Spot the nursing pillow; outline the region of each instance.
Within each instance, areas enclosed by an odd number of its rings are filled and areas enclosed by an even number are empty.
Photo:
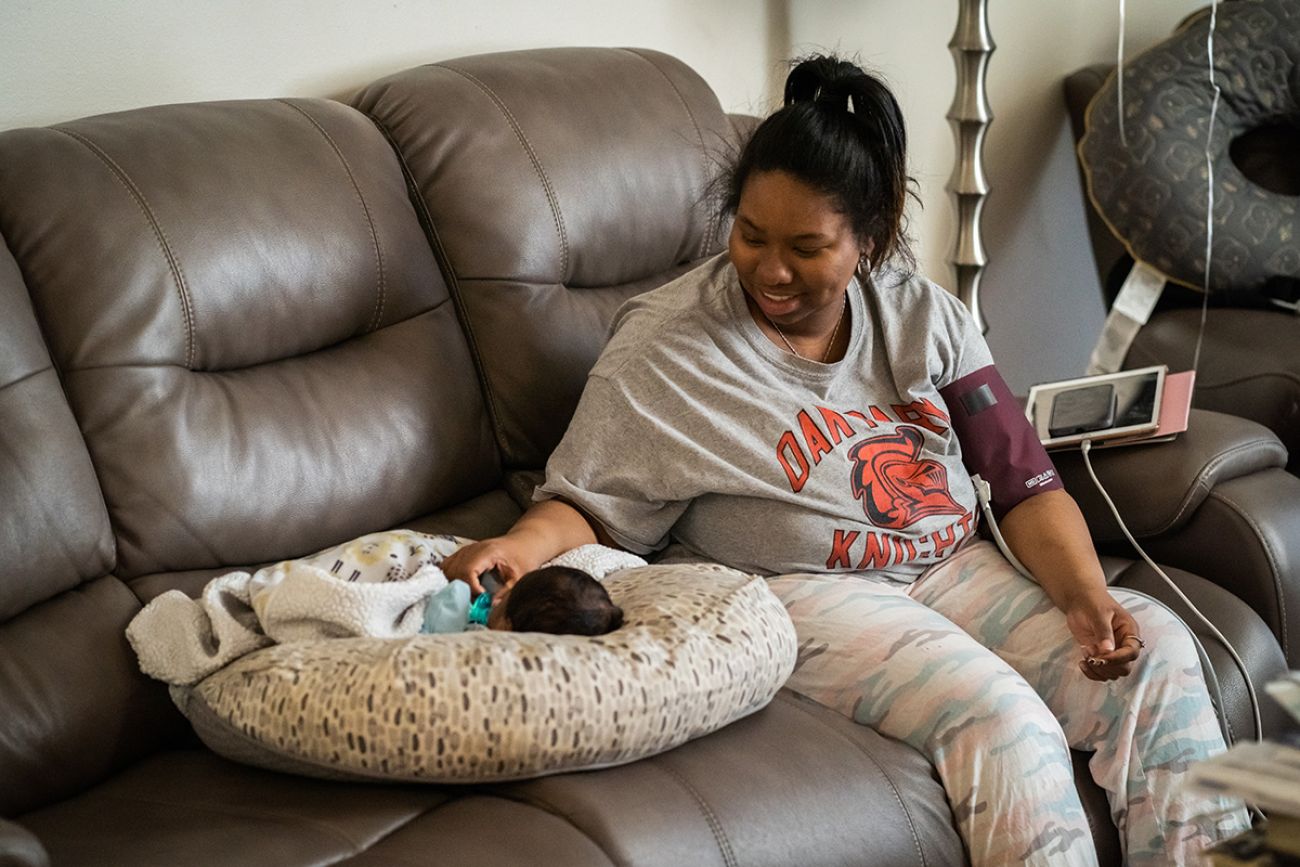
[[[209,748],[233,760],[278,771],[332,779],[457,783],[504,781],[621,764],[661,752],[715,730],[766,706],[793,670],[797,647],[794,629],[782,605],[761,578],[714,565],[664,565],[622,570],[604,581],[614,601],[624,609],[625,626],[601,637],[482,631],[401,639],[339,638],[280,644],[252,652],[190,687],[172,687],[173,698]]]
[[[1199,290],[1204,285],[1207,189],[1205,152],[1212,98],[1206,52],[1210,15],[1204,14],[1188,21],[1171,37],[1132,60],[1123,70],[1125,145],[1121,140],[1117,111],[1118,78],[1113,74],[1090,103],[1079,151],[1091,200],[1099,214],[1135,259],[1148,263],[1175,281]],[[1221,95],[1210,146],[1215,189],[1213,243],[1209,284],[1212,290],[1259,291],[1300,279],[1300,197],[1266,189],[1245,176],[1230,157],[1230,144],[1242,135],[1261,128],[1300,127],[1300,0],[1240,0],[1219,6],[1214,55]]]

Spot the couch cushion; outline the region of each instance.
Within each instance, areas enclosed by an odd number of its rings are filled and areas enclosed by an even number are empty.
[[[928,762],[915,750],[784,689],[768,708],[713,735],[648,760],[596,775],[564,775],[503,787],[500,793],[561,813],[595,839],[618,864],[722,865],[909,864],[964,864],[965,859],[945,795]]]
[[[430,788],[365,786],[308,781],[233,765],[205,751],[187,750],[159,753],[93,789],[50,808],[21,816],[18,821],[38,836],[55,864],[188,865],[274,865],[327,864],[361,851],[407,823],[448,801],[452,794]]]
[[[350,867],[427,867],[432,863],[451,865],[486,865],[502,867],[612,867],[616,864],[598,844],[570,822],[567,816],[540,807],[488,795],[465,795],[400,828],[367,850],[342,862]]]
[[[366,117],[340,104],[319,100],[266,100],[155,107],[0,135],[0,226],[19,264],[101,482],[118,543],[118,575],[128,578],[155,571],[192,569],[293,557],[463,500],[493,486],[500,472],[466,344],[391,149]]]
[[[207,865],[404,864],[450,863],[544,865],[744,865],[963,864],[965,859],[942,789],[921,754],[784,690],[768,708],[712,735],[656,757],[596,774],[568,774],[516,785],[443,788],[331,783],[276,775],[228,763],[203,751],[161,754],[75,799],[18,818],[43,841],[55,864]]]
[[[184,722],[168,700],[166,690],[140,673],[124,635],[125,626],[139,610],[139,602],[119,580],[110,576],[89,582],[34,607],[0,627],[0,816],[10,816],[73,795],[164,745],[184,737]]]
[[[5,563],[0,579],[0,622],[83,581],[103,575],[113,567],[114,546],[108,519],[91,462],[38,328],[22,277],[6,246],[0,240],[0,420],[0,487],[4,501],[0,517],[0,562]],[[9,704],[0,692],[0,707]]]
[[[1300,317],[1277,310],[1215,309],[1204,333],[1193,403],[1196,407],[1251,419],[1271,429],[1288,451],[1288,471],[1300,476],[1300,354],[1283,349],[1300,341]],[[1138,334],[1124,362],[1129,368],[1162,363],[1174,370],[1191,369],[1200,327],[1200,309],[1178,309],[1155,313]]]
[[[181,730],[163,692],[140,675],[121,632],[140,604],[116,578],[102,577],[113,566],[114,542],[93,466],[38,328],[22,277],[5,244],[0,243],[0,470],[0,563],[0,753],[0,815],[12,815],[78,791],[139,757]]]
[[[665,282],[720,248],[724,238],[708,185],[737,134],[706,82],[681,62],[654,51],[604,48],[565,48],[488,54],[410,69],[369,85],[352,101],[388,132],[410,173],[463,316],[481,371],[498,441],[510,466],[540,467],[563,433],[616,308],[627,298]]]

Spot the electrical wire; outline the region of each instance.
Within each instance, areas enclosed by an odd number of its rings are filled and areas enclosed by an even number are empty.
[[[1126,27],[1126,0],[1119,0],[1119,34],[1117,48],[1117,105],[1118,127],[1121,144],[1126,150],[1128,146],[1125,125],[1124,94],[1124,62]]]
[[[1226,637],[1205,617],[1160,567],[1150,557],[1135,539],[1120,515],[1117,508],[1096,474],[1091,463],[1089,455],[1093,440],[1087,439],[1082,442],[1082,453],[1087,471],[1094,484],[1098,489],[1125,537],[1151,569],[1155,571],[1194,614],[1205,627],[1220,641],[1239,668],[1244,679],[1252,710],[1256,740],[1262,740],[1262,726],[1257,695],[1245,664]]]
[[[1253,713],[1256,740],[1262,739],[1262,727],[1257,696],[1245,664],[1225,637],[1195,606],[1160,567],[1146,553],[1132,536],[1112,500],[1092,468],[1089,455],[1092,440],[1083,440],[1082,452],[1088,473],[1107,504],[1126,538],[1143,559],[1168,585],[1183,602],[1223,645],[1240,669],[1245,682]],[[983,514],[996,544],[1010,564],[1025,578],[1036,582],[1035,578],[1011,550],[1001,533],[991,508],[991,485],[976,474],[972,477]]]
[[[1214,169],[1211,149],[1221,94],[1221,90],[1217,82],[1214,58],[1214,38],[1217,26],[1217,16],[1218,0],[1212,0],[1210,20],[1207,36],[1207,54],[1209,79],[1213,94],[1209,122],[1206,132],[1204,153],[1207,171],[1205,264],[1202,289],[1203,294],[1200,323],[1193,358],[1192,371],[1199,371],[1199,361],[1207,320],[1211,270],[1215,197],[1214,184]]]

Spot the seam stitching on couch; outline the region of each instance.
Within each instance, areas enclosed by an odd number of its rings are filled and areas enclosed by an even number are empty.
[[[521,804],[538,809],[566,823],[601,852],[611,864],[620,864],[606,848],[574,820],[570,813],[561,809],[547,799],[531,794],[518,793],[499,788],[493,784],[484,784],[481,788],[491,796],[512,803]]]
[[[372,320],[367,325],[367,331],[372,331],[378,328],[385,304],[385,277],[382,256],[382,249],[372,215],[350,164],[335,141],[317,120],[302,107],[286,99],[275,100],[294,110],[307,120],[327,142],[344,169],[360,204],[371,236],[376,262],[377,298]]]
[[[447,64],[437,64],[459,75],[471,82],[490,98],[504,116],[531,162],[535,172],[543,185],[544,191],[552,212],[553,221],[561,244],[561,283],[567,283],[569,279],[570,252],[566,229],[556,194],[547,174],[530,142],[517,121],[503,100],[485,83],[469,72]]]
[[[202,813],[257,819],[266,819],[316,830],[333,837],[352,848],[352,855],[360,854],[367,848],[340,830],[324,822],[320,822],[297,815],[259,809],[247,809],[226,805],[219,806],[193,803],[181,803],[180,807]],[[178,806],[175,802],[124,794],[112,794],[107,799],[120,802],[172,807]]]
[[[418,218],[433,249],[435,261],[444,279],[475,368],[493,433],[499,438],[501,453],[510,455],[511,442],[503,424],[474,329],[460,290],[461,282],[441,240],[423,193],[392,132],[379,118],[368,114],[371,120],[387,139],[398,161],[408,186],[408,194],[416,206]]]
[[[126,189],[145,216],[169,266],[180,297],[187,332],[186,367],[192,369],[194,365],[195,345],[195,328],[193,308],[182,269],[161,226],[140,189],[132,182],[124,170],[105,152],[97,145],[80,133],[61,127],[51,128],[79,142],[104,163]]]
[[[1177,510],[1167,522],[1151,531],[1150,535],[1159,535],[1172,529],[1181,521],[1192,507],[1193,494],[1199,491],[1207,493],[1214,489],[1210,483],[1210,478],[1221,466],[1240,452],[1257,450],[1261,445],[1267,445],[1271,441],[1264,439],[1257,439],[1227,449],[1208,460],[1197,474],[1193,485],[1184,496]],[[1198,504],[1205,498],[1196,498]]]
[[[388,839],[410,827],[415,822],[461,799],[461,797],[451,797],[446,800],[421,809],[403,822],[378,835],[367,845],[363,847],[357,846],[357,851],[350,853],[345,853],[334,859],[323,863],[324,866],[340,863],[345,859],[349,859],[357,855],[369,853]]]
[[[738,867],[738,862],[735,856],[734,850],[720,822],[708,803],[693,785],[679,772],[675,769],[666,765],[662,760],[649,763],[654,767],[670,776],[684,789],[691,795],[709,826],[725,864],[729,867]]]
[[[801,703],[788,699],[783,699],[787,705],[796,708],[817,724],[854,747],[874,765],[888,784],[907,821],[916,851],[922,865],[926,865],[928,862],[922,849],[916,827],[905,802],[904,802],[892,777],[874,756],[864,747],[833,728],[824,721],[816,717],[805,707]]]
[[[1228,506],[1253,530],[1260,541],[1268,563],[1275,593],[1275,598],[1279,612],[1279,626],[1284,652],[1289,648],[1285,593],[1280,580],[1280,571],[1275,553],[1267,538],[1254,518],[1235,501],[1220,491],[1212,491],[1210,496]]]
[[[0,385],[0,393],[11,387],[15,386],[46,372],[54,369],[52,362],[39,369],[32,371],[4,384]]]
[[[706,183],[710,173],[707,149],[702,131],[696,118],[682,92],[662,68],[638,49],[627,48],[622,50],[629,52],[651,66],[661,75],[671,88],[685,111],[695,131],[701,147],[701,155]],[[717,227],[717,211],[706,188],[707,223],[704,239],[704,249],[700,255],[707,255],[715,238]]]

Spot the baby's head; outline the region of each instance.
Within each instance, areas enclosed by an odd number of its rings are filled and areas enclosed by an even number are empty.
[[[623,621],[623,612],[610,598],[604,587],[584,571],[566,567],[552,566],[535,570],[524,575],[512,587],[497,594],[488,619],[488,629],[522,632],[539,632],[555,634],[602,635],[619,628]]]

